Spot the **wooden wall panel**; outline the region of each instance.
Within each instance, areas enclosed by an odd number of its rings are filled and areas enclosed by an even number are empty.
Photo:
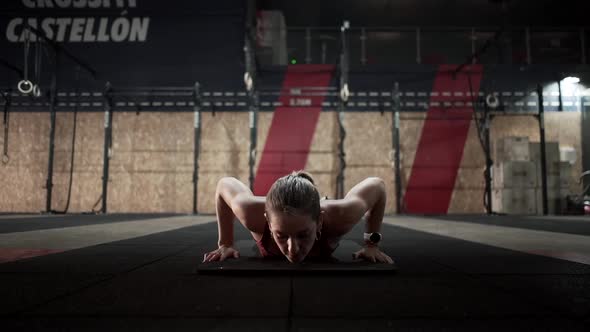
[[[113,142],[108,199],[108,212],[167,212],[190,213],[192,209],[193,138],[194,113],[146,112],[117,112],[113,118]],[[49,113],[12,112],[10,116],[8,149],[10,160],[7,164],[0,164],[0,212],[40,212],[45,210],[46,192],[45,188],[49,142]],[[224,176],[233,176],[248,185],[249,116],[247,112],[203,112],[202,117],[201,151],[199,162],[198,209],[200,213],[215,213],[214,196],[217,181]],[[344,122],[347,133],[345,144],[347,167],[345,171],[345,191],[366,177],[379,176],[386,181],[388,196],[386,214],[395,212],[395,186],[392,160],[391,113],[345,113]],[[68,212],[85,212],[100,208],[99,200],[102,190],[103,147],[104,137],[104,112],[84,113],[77,114],[77,122],[72,189]],[[322,196],[334,197],[339,164],[337,112],[321,112],[305,169],[313,175]],[[481,213],[485,162],[474,124],[471,124],[448,213]],[[62,210],[66,207],[70,172],[71,142],[73,131],[73,114],[58,112],[56,119],[54,170],[53,210]],[[581,171],[581,114],[576,112],[548,112],[545,117],[547,141],[558,141],[560,145],[572,147],[579,153],[571,173],[572,191],[581,190],[576,177]],[[400,137],[402,164],[402,187],[407,185],[425,117],[425,113],[401,113]],[[496,141],[506,136],[526,136],[531,141],[539,141],[537,120],[530,116],[496,116],[491,124],[492,153]],[[272,112],[260,112],[258,122],[258,139],[255,170],[258,166],[272,121]],[[0,147],[5,137],[0,134]]]
[[[11,112],[9,117],[8,150],[9,161],[5,163],[0,162],[0,177],[2,181],[0,188],[0,212],[25,212],[38,213],[45,210],[46,202],[46,193],[45,186],[47,178],[48,151],[50,122],[48,113],[21,113]],[[4,147],[3,129],[0,138],[0,146]]]

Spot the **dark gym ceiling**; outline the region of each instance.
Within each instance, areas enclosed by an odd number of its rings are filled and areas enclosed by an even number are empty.
[[[274,9],[283,11],[288,26],[339,26],[343,19],[348,19],[352,26],[499,26],[505,18],[507,23],[516,26],[580,26],[589,25],[587,5],[584,0],[567,0],[563,1],[547,0],[510,0],[371,0],[257,0],[257,9]]]

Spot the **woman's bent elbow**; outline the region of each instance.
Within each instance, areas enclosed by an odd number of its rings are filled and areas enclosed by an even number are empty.
[[[369,181],[375,186],[380,188],[384,190],[385,188],[385,182],[382,178],[378,177],[370,177],[366,180]]]
[[[236,179],[232,177],[222,177],[222,178],[218,180],[216,188],[217,192],[220,192],[222,188],[228,185],[232,181]]]

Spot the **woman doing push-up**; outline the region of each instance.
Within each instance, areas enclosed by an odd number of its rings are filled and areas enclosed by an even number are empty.
[[[278,179],[273,185],[266,196],[255,196],[247,186],[235,178],[225,177],[218,182],[215,196],[216,212],[219,233],[218,248],[205,254],[203,262],[220,261],[230,258],[239,258],[239,252],[233,247],[234,243],[233,221],[236,217],[251,233],[263,257],[285,257],[292,263],[300,262],[307,258],[329,258],[337,247],[342,236],[346,234],[365,216],[366,220],[365,232],[363,237],[364,247],[353,254],[353,258],[393,264],[393,260],[378,248],[378,244],[381,239],[380,229],[383,217],[386,200],[385,186],[382,179],[375,177],[367,178],[353,187],[343,199],[331,200],[320,200],[320,195],[310,174],[303,171],[298,171]]]

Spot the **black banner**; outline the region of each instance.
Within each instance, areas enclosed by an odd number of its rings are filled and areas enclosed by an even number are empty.
[[[245,1],[231,0],[202,1],[180,0],[167,2],[155,0],[12,0],[1,2],[0,7],[0,66],[0,87],[15,86],[22,77],[14,67],[23,70],[25,66],[25,48],[28,43],[28,79],[35,78],[35,53],[39,45],[40,59],[41,86],[48,86],[54,67],[55,55],[58,54],[58,83],[61,88],[79,86],[99,88],[109,81],[115,86],[168,86],[191,85],[196,81],[212,89],[231,86],[242,87]],[[65,54],[70,54],[96,71],[96,80],[82,68],[78,79],[75,73],[78,64]],[[43,40],[34,33],[27,34],[27,26],[63,47],[64,51],[59,52],[47,42],[36,44],[37,40]]]

